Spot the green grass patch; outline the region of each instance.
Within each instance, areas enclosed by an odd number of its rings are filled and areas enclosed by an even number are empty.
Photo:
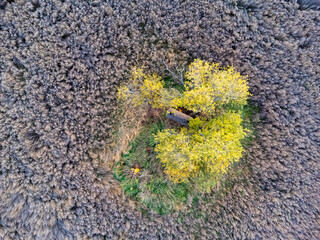
[[[122,188],[127,196],[135,200],[144,204],[148,208],[161,215],[170,213],[176,210],[187,201],[188,197],[192,192],[190,184],[184,183],[178,183],[176,184],[169,180],[163,172],[163,168],[154,151],[155,144],[154,139],[154,134],[165,128],[165,124],[159,121],[149,123],[144,127],[139,135],[130,145],[129,153],[122,155],[122,159],[115,166],[113,170],[114,177],[119,181]],[[136,174],[135,172],[136,168],[140,170]]]
[[[174,88],[181,92],[184,92],[185,90],[184,84],[183,86],[182,83],[178,83],[175,81],[169,76],[168,76],[163,79],[164,81],[164,88],[171,89],[169,88]]]
[[[244,178],[238,175],[245,175],[241,167],[233,169],[224,177],[219,180],[220,189],[205,197],[195,190],[192,181],[188,183],[173,183],[163,171],[163,167],[154,150],[156,144],[154,140],[154,135],[159,131],[171,126],[167,123],[160,120],[149,119],[137,137],[130,143],[128,152],[122,155],[121,161],[117,162],[113,170],[114,177],[119,181],[122,188],[127,196],[136,201],[142,203],[141,208],[145,215],[147,215],[147,209],[151,209],[152,211],[161,215],[169,214],[178,210],[185,206],[188,200],[191,200],[191,207],[187,212],[194,214],[196,218],[201,218],[205,216],[199,209],[199,201],[206,202],[206,197],[209,202],[213,199],[219,199],[229,192],[233,187],[235,183]],[[248,129],[248,134],[242,143],[244,147],[249,146],[255,135],[255,127],[252,119],[259,109],[251,104],[243,106],[238,106],[232,105],[224,106],[224,110],[233,110],[241,113],[243,120],[243,127]],[[204,179],[202,184],[206,184],[206,181],[211,181],[211,179]]]

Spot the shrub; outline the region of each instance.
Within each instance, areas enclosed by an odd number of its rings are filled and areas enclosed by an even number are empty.
[[[246,135],[245,131],[241,125],[241,117],[239,113],[229,112],[208,121],[204,121],[196,118],[189,122],[190,128],[183,127],[179,131],[172,129],[167,129],[156,134],[155,139],[158,143],[155,150],[158,154],[158,157],[164,165],[165,171],[174,182],[188,182],[190,178],[194,180],[201,177],[201,175],[217,177],[226,172],[231,163],[241,158],[243,149],[241,145],[241,141]]]
[[[197,59],[189,66],[189,70],[186,74],[187,81],[185,83],[185,88],[186,90],[182,97],[173,100],[174,105],[182,107],[194,112],[198,112],[207,115],[214,115],[217,107],[221,107],[226,104],[246,104],[246,101],[249,95],[247,83],[246,79],[243,77],[232,67],[221,69],[217,63],[210,63]]]
[[[134,68],[132,72],[132,78],[126,86],[122,86],[119,90],[119,99],[132,101],[136,105],[142,105],[147,103],[151,104],[154,108],[171,108],[183,107],[188,110],[208,116],[214,115],[217,108],[220,108],[227,104],[246,104],[249,95],[247,83],[246,79],[243,77],[232,67],[221,69],[217,63],[210,63],[197,59],[190,66],[185,76],[186,80],[183,87],[185,91],[181,92],[173,88],[169,89],[164,88],[165,82],[157,74],[147,75],[143,73],[142,69]]]
[[[142,69],[138,68],[134,68],[132,72],[132,77],[126,85],[120,87],[118,91],[118,98],[123,101],[128,101],[135,105],[135,106],[140,105],[144,105],[151,104],[155,108],[163,108],[170,107],[170,102],[181,94],[175,89],[168,89],[164,88],[164,81],[157,74],[147,75],[143,73]]]
[[[166,88],[167,83],[160,78],[157,74],[147,75],[139,68],[135,68],[132,73],[132,77],[127,85],[119,88],[119,98],[137,105],[147,106],[149,104],[155,108],[160,108],[164,110],[170,108],[181,108],[187,111],[191,111],[196,118],[189,121],[189,128],[185,127],[164,129],[154,134],[154,140],[156,144],[154,148],[163,170],[175,184],[182,183],[191,184],[200,191],[210,191],[233,163],[241,158],[243,151],[242,143],[246,135],[246,130],[242,124],[243,108],[247,101],[249,94],[246,77],[241,76],[233,67],[222,68],[216,63],[210,63],[197,59],[190,66],[185,75],[184,84],[181,88]]]

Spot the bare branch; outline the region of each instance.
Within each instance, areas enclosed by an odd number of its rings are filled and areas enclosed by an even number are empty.
[[[185,68],[183,65],[182,69],[178,69],[177,65],[175,68],[175,72],[171,70],[168,66],[164,60],[163,63],[164,64],[166,68],[165,70],[170,74],[173,79],[178,81],[180,84],[184,85],[183,77],[183,73],[184,73]]]

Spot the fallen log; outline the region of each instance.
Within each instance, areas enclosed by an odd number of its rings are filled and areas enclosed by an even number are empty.
[[[188,122],[191,118],[192,120],[192,117],[188,115],[176,110],[172,108],[169,108],[168,111],[169,113],[165,116],[168,118],[175,121],[184,126],[190,127],[189,126]]]

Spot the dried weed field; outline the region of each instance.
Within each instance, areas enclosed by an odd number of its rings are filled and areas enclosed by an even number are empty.
[[[0,239],[226,239],[320,239],[320,181],[319,177],[320,167],[320,14],[318,1],[273,0],[265,1],[208,0],[190,1],[148,0],[130,1],[126,0],[112,1],[34,1],[15,0],[0,2]],[[169,65],[182,64],[195,58],[218,62],[224,65],[233,64],[242,74],[248,75],[253,104],[259,106],[257,137],[250,146],[245,160],[249,167],[246,181],[236,182],[226,197],[199,205],[205,217],[199,217],[193,214],[160,216],[153,214],[143,215],[123,194],[117,187],[111,172],[104,168],[101,160],[89,154],[109,143],[115,126],[116,89],[121,81],[125,81],[132,66],[143,64],[154,73],[165,69],[161,61],[166,61]]]

